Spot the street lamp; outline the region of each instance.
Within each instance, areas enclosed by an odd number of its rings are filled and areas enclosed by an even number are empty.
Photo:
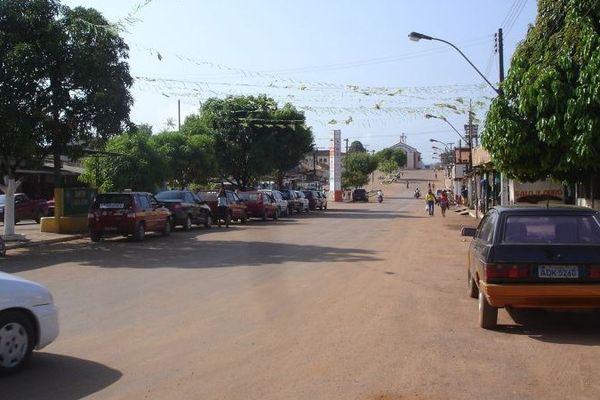
[[[432,40],[441,42],[447,44],[455,49],[475,70],[485,81],[499,96],[501,94],[501,90],[495,87],[484,75],[470,60],[459,48],[450,42],[442,39],[433,37],[423,34],[415,32],[411,32],[408,36],[410,40],[414,41],[418,41],[422,39],[425,40]]]
[[[465,143],[469,143],[468,142],[460,133],[446,118],[442,116],[438,116],[430,114],[425,114],[425,118],[428,119],[438,119],[442,120],[448,124],[458,135]],[[429,140],[431,141],[435,141],[437,140],[431,139]],[[442,143],[444,142],[439,142]]]

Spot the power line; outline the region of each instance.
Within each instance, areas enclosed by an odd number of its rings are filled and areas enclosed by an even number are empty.
[[[507,23],[506,31],[505,35],[508,36],[513,27],[518,19],[524,8],[527,3],[527,0],[522,0],[521,4],[520,4],[519,8],[511,21],[512,22]]]
[[[504,28],[509,19],[511,18],[513,14],[516,9],[516,4],[520,1],[518,0],[513,0],[513,2],[511,6],[508,11],[503,20],[500,24],[500,26]]]

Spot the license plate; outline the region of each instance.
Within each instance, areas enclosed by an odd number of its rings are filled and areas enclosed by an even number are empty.
[[[119,229],[116,227],[104,227],[104,231],[109,231],[109,232],[113,231],[117,231]]]
[[[579,278],[579,270],[577,266],[563,265],[564,266],[555,265],[557,266],[540,265],[538,268],[538,278],[563,279],[575,279]]]

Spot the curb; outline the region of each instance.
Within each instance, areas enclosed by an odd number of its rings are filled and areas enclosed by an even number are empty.
[[[76,235],[72,235],[65,237],[44,240],[34,241],[18,242],[14,244],[10,244],[10,242],[6,244],[6,250],[8,250],[20,248],[35,247],[43,245],[59,243],[65,242],[72,241],[88,237],[88,234],[80,234]]]

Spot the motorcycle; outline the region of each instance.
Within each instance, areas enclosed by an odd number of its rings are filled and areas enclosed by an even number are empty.
[[[377,199],[379,203],[382,203],[383,199],[383,194],[382,196],[381,194],[377,196]]]
[[[417,191],[414,193],[414,197],[418,199],[418,197],[419,199],[421,195],[419,191]]]

